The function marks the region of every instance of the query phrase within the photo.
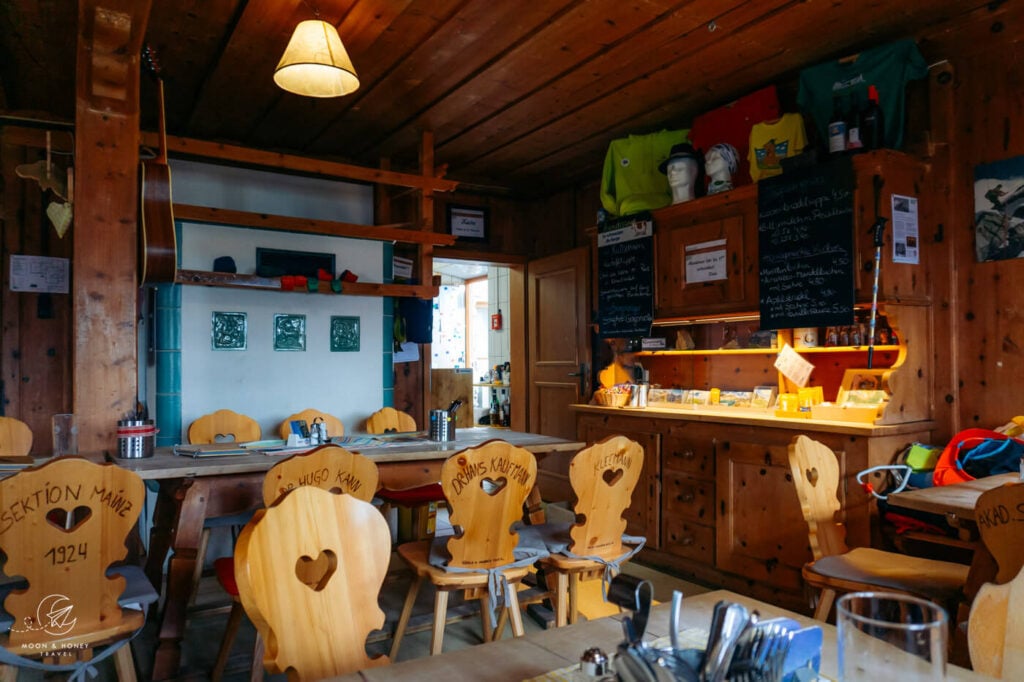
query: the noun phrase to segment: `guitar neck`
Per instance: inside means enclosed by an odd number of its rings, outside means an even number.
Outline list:
[[[167,165],[167,147],[166,132],[165,109],[164,86],[162,79],[158,79],[157,82],[159,111],[158,112],[159,144],[159,149],[155,158],[155,162],[160,164]]]

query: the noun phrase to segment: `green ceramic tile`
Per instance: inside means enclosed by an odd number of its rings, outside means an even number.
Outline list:
[[[360,318],[353,316],[332,316],[330,330],[330,352],[358,352],[360,348]]]
[[[306,344],[306,315],[276,314],[274,318],[274,351],[304,351]]]
[[[212,350],[246,350],[247,344],[247,314],[242,312],[212,312]]]

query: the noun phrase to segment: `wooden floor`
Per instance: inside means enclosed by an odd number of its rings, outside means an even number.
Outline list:
[[[189,682],[208,680],[217,654],[227,616],[228,601],[214,578],[208,577],[202,580],[196,602],[196,608],[187,625],[187,635],[183,644],[183,672],[178,679]],[[387,618],[385,630],[371,640],[368,648],[372,654],[389,652],[391,643],[390,634],[396,622],[408,585],[409,575],[403,572],[396,556],[394,573],[390,575],[382,592],[381,602]],[[412,626],[419,627],[404,638],[398,661],[402,661],[428,655],[430,639],[429,622],[433,599],[433,589],[425,586],[422,591]],[[461,611],[462,620],[447,625],[444,641],[445,652],[481,644],[479,611],[474,604],[464,605]],[[648,579],[652,582],[656,601],[669,601],[673,590],[680,590],[686,595],[695,595],[712,589],[674,578],[631,561],[625,565],[624,572]],[[225,679],[230,682],[243,682],[248,680],[255,630],[246,618],[235,643]],[[141,681],[150,679],[149,669],[156,640],[156,621],[151,621],[135,640],[133,647]],[[618,610],[602,601],[599,582],[592,582],[581,590],[581,611],[591,617],[599,617]],[[98,665],[99,675],[94,682],[114,682],[116,678],[112,663],[105,660]],[[55,679],[38,671],[21,670],[18,680],[22,682]],[[542,630],[541,622],[546,613],[541,613],[534,617],[524,617],[527,632]],[[284,682],[285,675],[266,675],[265,680]],[[450,612],[460,613],[453,596]],[[505,637],[512,637],[506,627]]]

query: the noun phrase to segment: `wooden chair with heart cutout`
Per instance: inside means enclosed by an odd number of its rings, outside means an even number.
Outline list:
[[[268,471],[263,483],[263,498],[267,508],[288,491],[301,486],[312,486],[337,494],[345,493],[366,503],[372,499],[378,484],[379,476],[376,464],[369,458],[335,445],[323,445],[309,452],[292,456],[277,463]],[[234,600],[212,675],[214,681],[221,680],[244,610],[237,578],[234,557],[225,557],[214,561],[214,568],[219,583]],[[258,672],[263,652],[263,641],[258,632],[253,658],[253,669]],[[315,575],[319,569],[312,565],[309,570]]]
[[[224,442],[246,442],[260,440],[262,433],[261,428],[255,419],[228,409],[221,409],[197,418],[189,426],[187,434],[189,444],[210,444]],[[212,528],[230,527],[233,537],[251,517],[251,511],[243,513],[205,519],[199,547],[197,552],[189,603],[194,602],[203,570]],[[251,500],[251,508],[258,506],[260,500]]]
[[[31,450],[34,438],[31,429],[24,422],[12,417],[0,417],[0,457],[21,456],[28,456]]]
[[[837,594],[880,589],[913,595],[935,602],[954,615],[967,578],[968,567],[960,564],[923,558],[865,547],[848,548],[845,541],[845,527],[836,517],[841,508],[837,493],[840,482],[840,469],[838,457],[829,447],[806,436],[799,435],[789,444],[789,462],[800,505],[809,530],[809,544],[814,560],[803,565],[802,576],[808,585],[821,591],[813,616],[820,621],[827,620]]]
[[[627,522],[624,518],[644,465],[644,450],[640,444],[623,436],[611,436],[579,451],[569,463],[569,479],[576,500],[574,506],[575,522],[571,524],[544,524],[527,530],[541,534],[550,555],[541,564],[557,576],[554,598],[556,609],[556,627],[575,623],[578,616],[578,588],[580,582],[599,578],[608,581],[619,572],[620,566],[644,546],[645,537],[625,535]]]
[[[480,600],[484,641],[490,641],[494,634],[499,607],[506,608],[511,616],[514,636],[522,636],[524,631],[515,588],[530,571],[531,564],[547,554],[543,549],[520,548],[513,524],[522,519],[524,502],[535,484],[537,467],[534,454],[498,439],[454,453],[441,466],[441,484],[446,498],[455,535],[398,545],[398,554],[411,568],[415,575],[406,598],[393,640],[390,659],[395,660],[421,586],[427,580],[436,588],[430,653],[441,654],[450,591],[464,590],[467,598]]]
[[[3,573],[23,583],[7,584],[0,616],[0,662],[6,666],[76,671],[71,679],[85,678],[85,669],[110,655],[114,658],[119,680],[136,680],[129,642],[144,625],[147,606],[159,598],[140,567],[119,565],[127,558],[126,540],[144,507],[145,488],[139,475],[114,464],[97,464],[79,457],[55,458],[40,466],[28,468],[0,481],[0,549],[7,557]],[[12,667],[4,668],[3,679],[13,679]]]
[[[287,492],[264,510],[260,510],[240,534],[235,553],[235,569],[241,601],[266,645],[263,664],[271,674],[289,673],[289,679],[318,680],[389,663],[388,656],[368,657],[365,642],[372,631],[383,627],[385,615],[378,605],[378,595],[386,575],[391,552],[390,533],[385,519],[373,505],[350,494],[333,494],[314,485],[302,485]]]
[[[291,433],[291,425],[292,421],[300,420],[305,421],[308,425],[312,425],[315,419],[322,419],[326,427],[327,433],[329,438],[339,437],[344,435],[344,426],[342,421],[333,415],[311,408],[307,408],[286,418],[278,427],[278,435],[286,441]]]
[[[967,629],[971,666],[976,671],[996,678],[1017,680],[1024,679],[1024,548],[1020,542],[1021,530],[1024,525],[1024,484],[1014,483],[991,489],[981,494],[975,504],[975,518],[981,540],[998,567],[993,583],[986,583],[980,588],[971,605]]]

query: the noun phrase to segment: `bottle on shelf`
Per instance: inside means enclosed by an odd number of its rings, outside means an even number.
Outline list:
[[[499,426],[500,424],[498,412],[498,407],[496,391],[492,391],[490,408],[489,413],[490,426]]]
[[[503,396],[502,408],[503,426],[507,427],[511,427],[510,406],[510,401],[508,392],[506,389]]]
[[[865,149],[878,149],[884,147],[884,117],[879,101],[879,94],[876,85],[870,85],[868,89],[868,101],[861,113],[860,139]]]
[[[853,153],[862,151],[863,145],[860,135],[860,127],[861,109],[858,94],[855,92],[850,95],[850,105],[847,118],[847,150]]]
[[[841,98],[837,96],[833,98],[833,113],[827,127],[828,133],[828,146],[830,154],[839,154],[846,151],[847,143],[848,139],[847,134],[847,123],[842,108]]]

